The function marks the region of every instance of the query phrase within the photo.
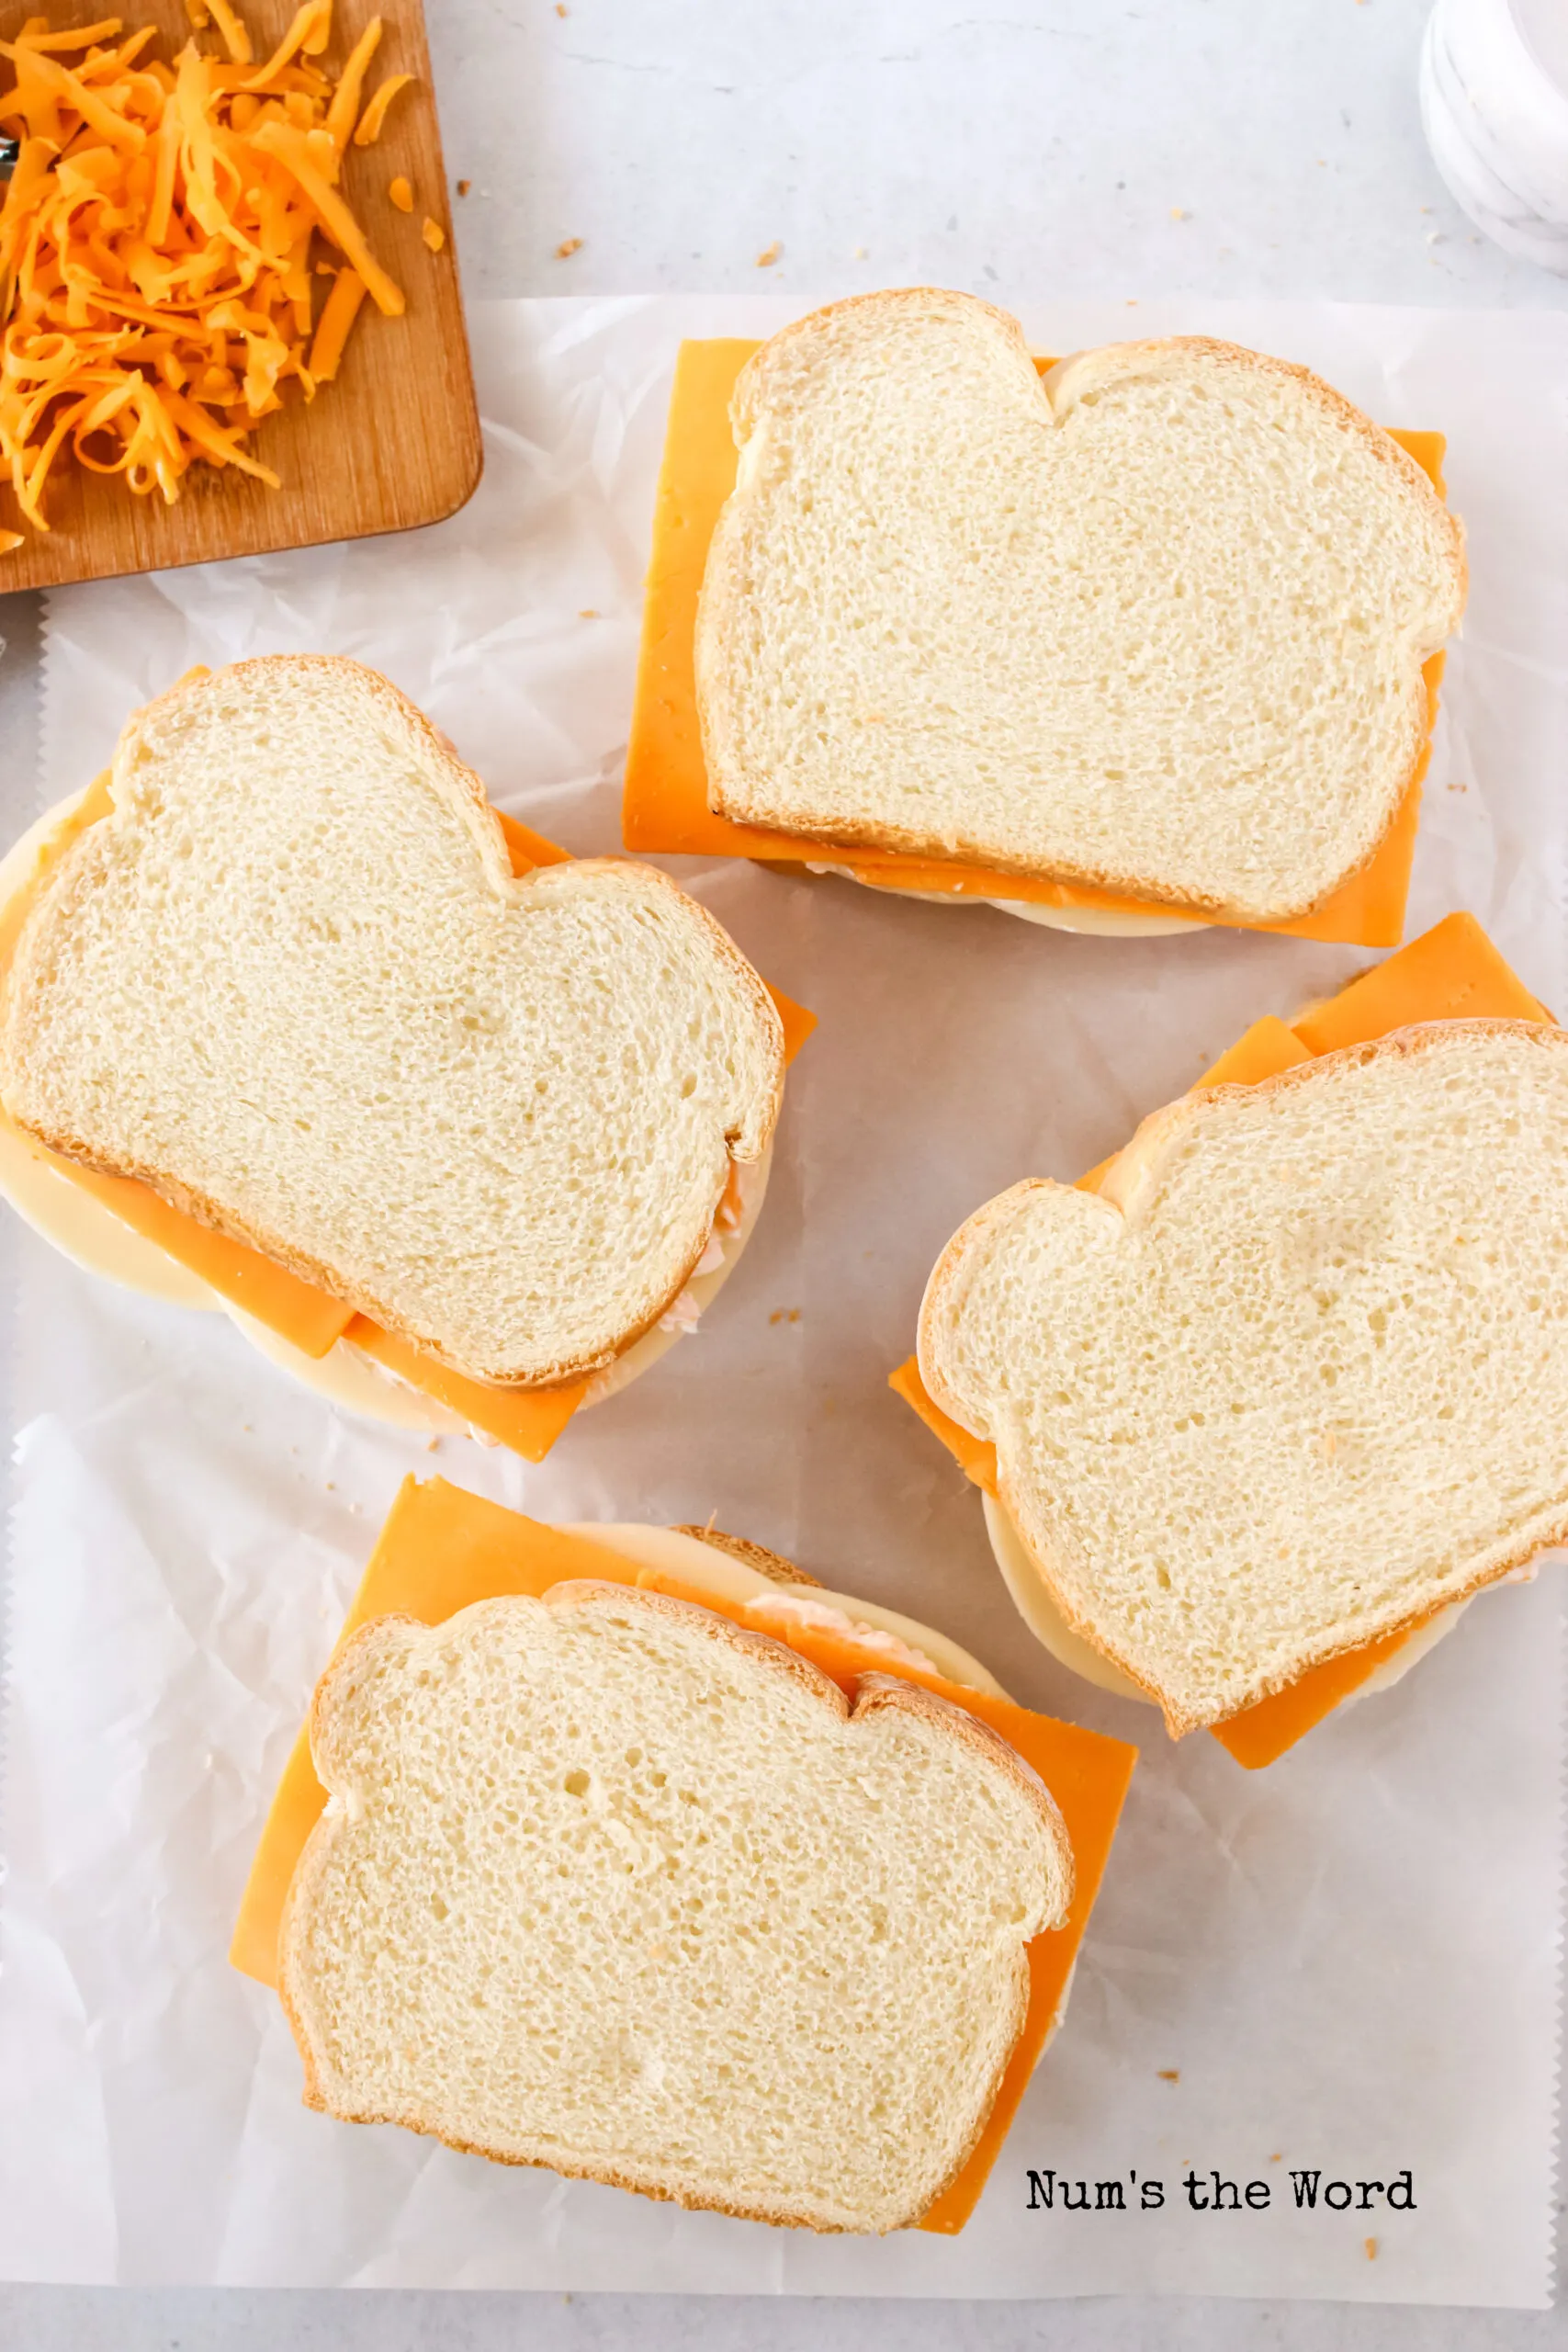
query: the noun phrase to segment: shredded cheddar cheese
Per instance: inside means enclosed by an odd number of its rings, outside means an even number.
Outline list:
[[[354,141],[356,146],[368,146],[378,139],[389,106],[403,87],[409,85],[412,77],[405,73],[388,77],[378,87],[367,106],[354,132]]]
[[[318,322],[308,362],[309,372],[316,383],[332,380],[336,373],[347,336],[367,291],[365,283],[352,268],[344,267],[337,273]]]
[[[44,485],[62,449],[90,471],[121,476],[131,492],[174,501],[192,463],[234,468],[276,487],[279,479],[248,447],[259,421],[279,409],[290,381],[307,401],[334,375],[365,294],[388,316],[404,310],[403,292],[381,266],[338,184],[349,145],[373,143],[407,74],[389,75],[362,108],[364,79],[382,37],[379,17],[367,24],[335,79],[322,61],[333,36],[333,0],[304,0],[273,52],[261,63],[231,0],[186,0],[193,28],[214,28],[221,54],[187,43],[171,65],[152,53],[155,27],[128,34],[115,17],[66,32],[35,16],[0,51],[15,77],[0,94],[0,126],[20,142],[0,212],[0,459],[24,524],[45,532]],[[319,317],[313,316],[315,279],[331,273]],[[0,529],[0,553],[24,543],[20,532]]]

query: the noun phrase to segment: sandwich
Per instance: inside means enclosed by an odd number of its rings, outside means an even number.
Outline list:
[[[1399,942],[1443,644],[1459,624],[1466,590],[1462,533],[1441,499],[1439,435],[1385,433],[1303,368],[1201,337],[1122,344],[1055,362],[1032,356],[1014,320],[971,296],[915,288],[857,298],[807,316],[760,347],[728,341],[682,346],[660,481],[623,817],[628,848],[751,856],[946,903],[979,898],[1034,922],[1132,934],[1220,923],[1386,945]]]
[[[538,1460],[579,1408],[623,1385],[697,1320],[749,1238],[761,1202],[786,1061],[811,1019],[767,989],[716,921],[660,871],[621,860],[575,859],[490,807],[479,781],[407,700],[377,673],[335,657],[272,657],[192,674],[128,722],[110,772],[30,832],[0,868],[0,1186],[29,1221],[82,1262],[183,1304],[225,1307],[268,1354],[350,1408],[434,1430],[472,1430]]]
[[[1458,914],[1293,1022],[1259,1021],[1187,1097],[1147,1118],[1126,1148],[1076,1186],[1025,1181],[976,1211],[942,1253],[919,1311],[918,1353],[892,1380],[981,1487],[997,1560],[1026,1623],[1063,1662],[1101,1686],[1157,1702],[1172,1736],[1205,1727],[1247,1768],[1270,1764],[1341,1702],[1387,1686],[1453,1627],[1471,1599],[1568,1538],[1568,1365],[1561,1333],[1568,1232],[1568,1039],[1467,914]]]
[[[234,1965],[278,1992],[301,2053],[306,2103],[344,2121],[394,2121],[479,2154],[777,2224],[865,2233],[964,2226],[1064,2003],[1136,1751],[1015,1707],[979,1663],[934,1630],[828,1589],[762,1548],[702,1527],[545,1526],[439,1481],[407,1480],[388,1521],[262,1835],[231,1951]]]

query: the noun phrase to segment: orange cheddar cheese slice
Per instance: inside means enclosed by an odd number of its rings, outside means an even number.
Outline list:
[[[36,1148],[77,1186],[101,1201],[123,1223],[153,1242],[234,1306],[276,1331],[313,1360],[324,1357],[355,1320],[354,1310],[294,1274],[262,1253],[173,1206],[149,1186],[136,1180],[90,1170],[39,1145]]]
[[[514,876],[520,876],[533,869],[570,862],[571,854],[504,812],[495,811],[510,856]]]
[[[1197,1085],[1206,1088],[1225,1084],[1251,1085],[1313,1057],[1313,1049],[1304,1044],[1292,1026],[1274,1016],[1267,1016],[1253,1024],[1235,1043],[1218,1057]],[[1080,1181],[1088,1187],[1089,1179]]]
[[[585,1398],[589,1383],[583,1379],[548,1389],[506,1389],[474,1381],[441,1364],[422,1349],[362,1316],[354,1316],[344,1334],[351,1344],[385,1369],[461,1416],[469,1425],[533,1463],[542,1462]]]
[[[1075,1855],[1075,1893],[1066,1922],[1029,1946],[1030,1990],[1025,2023],[982,2136],[961,2174],[922,2218],[920,2228],[945,2234],[960,2230],[973,2211],[1061,2006],[1105,1868],[1136,1755],[1135,1748],[898,1664],[835,1634],[791,1625],[781,1636],[771,1624],[767,1631],[820,1666],[847,1692],[863,1672],[896,1673],[953,1702],[994,1729],[1031,1764],[1056,1798]],[[339,1636],[338,1647],[371,1618],[402,1612],[432,1625],[479,1601],[510,1594],[541,1595],[558,1582],[585,1577],[665,1591],[745,1623],[744,1612],[585,1539],[537,1522],[435,1478],[423,1483],[410,1477],[402,1485]],[[243,1897],[230,1955],[233,1966],[265,1984],[276,1984],[277,1940],[288,1886],[300,1854],[326,1801],[310,1759],[308,1728],[299,1736],[265,1823]]]
[[[944,1413],[931,1397],[921,1378],[917,1357],[911,1356],[889,1375],[889,1384],[947,1449],[970,1481],[996,1498],[998,1492],[998,1459],[994,1443],[979,1438]]]
[[[1288,1024],[1269,1016],[1256,1023],[1213,1064],[1194,1091],[1224,1084],[1253,1084],[1323,1054],[1374,1041],[1403,1026],[1438,1020],[1492,1018],[1550,1023],[1554,1016],[1525,989],[1472,914],[1453,914],[1328,1000],[1307,1007]],[[1325,1661],[1280,1690],[1211,1728],[1212,1735],[1247,1770],[1272,1763],[1364,1682],[1430,1619]],[[974,1436],[941,1410],[925,1388],[913,1356],[892,1374],[889,1383],[942,1442],[973,1483],[998,1496],[996,1447]],[[1078,1181],[1083,1189],[1098,1190],[1114,1158]]]
[[[1260,1770],[1277,1760],[1400,1651],[1428,1617],[1413,1626],[1325,1660],[1292,1684],[1211,1728],[1211,1736],[1247,1770]]]
[[[1389,959],[1359,977],[1332,998],[1303,1009],[1291,1023],[1292,1032],[1314,1056],[1371,1042],[1400,1027],[1430,1021],[1485,1018],[1553,1023],[1556,1016],[1527,990],[1472,914],[1457,911]]]
[[[581,1381],[550,1390],[508,1390],[468,1380],[265,1256],[183,1212],[139,1180],[92,1170],[27,1136],[28,1147],[227,1300],[312,1359],[321,1360],[343,1338],[406,1383],[461,1415],[473,1427],[536,1463],[543,1459],[585,1397],[589,1383]],[[36,891],[69,844],[113,808],[107,771],[101,774],[45,843],[31,881],[0,912],[0,972],[8,963]],[[495,811],[515,875],[568,861],[571,854],[502,810]],[[786,1069],[817,1025],[814,1015],[772,987],[768,988],[784,1026]],[[0,1122],[20,1133],[0,1110]]]
[[[859,880],[886,888],[1137,914],[1173,910],[1084,886],[986,870],[974,865],[894,852],[874,852],[731,821],[709,809],[695,689],[694,654],[697,603],[713,529],[736,481],[738,458],[729,424],[729,401],[740,369],[759,345],[744,339],[685,342],[678,356],[646,579],[642,642],[623,801],[623,836],[628,850],[842,865]],[[1374,946],[1395,946],[1401,940],[1425,770],[1442,669],[1440,652],[1426,664],[1429,740],[1395,820],[1372,859],[1317,908],[1289,922],[1235,926]],[[1393,432],[1441,493],[1444,436],[1430,432]]]
[[[784,1059],[786,1071],[818,1024],[817,1016],[764,980],[764,985],[779,1013],[784,1033]]]

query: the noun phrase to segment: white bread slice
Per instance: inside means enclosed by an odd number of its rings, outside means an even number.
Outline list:
[[[989,1546],[1019,1614],[1045,1649],[1060,1664],[1094,1687],[1147,1706],[1156,1703],[1152,1695],[1111,1663],[1105,1656],[1067,1624],[1038,1568],[999,1502],[987,1491],[980,1495]],[[1449,1605],[1399,1642],[1398,1646],[1337,1703],[1350,1706],[1393,1687],[1459,1624],[1474,1595]]]
[[[734,1158],[752,1162],[768,1146],[782,1087],[783,1030],[767,991],[718,924],[663,875],[639,865],[585,859],[515,877],[482,786],[385,679],[341,659],[280,656],[244,663],[180,686],[130,720],[115,756],[112,815],[84,831],[45,883],[18,942],[0,1012],[0,1102],[50,1148],[147,1182],[177,1205],[254,1246],[469,1377],[546,1386],[604,1366],[665,1312],[703,1255]]]
[[[0,1195],[38,1235],[85,1271],[175,1306],[226,1313],[256,1349],[326,1400],[355,1414],[433,1434],[468,1434],[470,1426],[463,1418],[367,1357],[345,1337],[321,1358],[311,1357],[210,1288],[186,1267],[119,1218],[97,1194],[73,1182],[36,1139],[0,1115]],[[590,1381],[581,1409],[588,1409],[637,1379],[701,1320],[739,1261],[763,1206],[772,1159],[771,1145],[758,1160],[735,1170],[738,1214],[722,1207],[704,1257],[669,1313]],[[39,863],[85,796],[73,794],[40,817],[0,859],[0,926],[6,925],[14,899],[29,895],[39,877]]]
[[[545,1596],[481,1602],[432,1630],[392,1617],[362,1628],[322,1679],[311,1717],[312,1756],[330,1799],[292,1880],[280,1940],[280,1991],[306,2063],[308,2101],[349,2120],[396,2120],[458,2147],[760,2220],[830,2230],[882,2232],[912,2222],[958,2171],[978,2136],[1025,2014],[1027,1940],[1066,1917],[1071,1855],[1055,1801],[1016,1753],[964,1713],[893,1677],[864,1677],[852,1707],[820,1670],[779,1644],[669,1597],[575,1582]]]
[[[1016,322],[973,297],[918,288],[852,299],[804,318],[762,346],[743,369],[732,403],[739,476],[712,540],[696,623],[696,679],[712,807],[725,817],[833,842],[971,860],[1001,871],[1052,876],[1252,922],[1288,918],[1316,905],[1374,854],[1404,797],[1426,742],[1423,662],[1458,626],[1466,588],[1461,531],[1409,454],[1330,389],[1299,367],[1196,337],[1114,345],[1062,362],[1042,382]]]
[[[1419,1027],[1314,1060],[1252,1088],[1220,1087],[1185,1098],[1145,1122],[1097,1195],[1054,1183],[1024,1182],[985,1205],[955,1236],[931,1275],[919,1325],[920,1376],[942,1410],[996,1445],[1001,1504],[1066,1623],[1160,1702],[1174,1735],[1226,1718],[1331,1657],[1413,1625],[1568,1537],[1568,1031],[1517,1022],[1461,1022]]]

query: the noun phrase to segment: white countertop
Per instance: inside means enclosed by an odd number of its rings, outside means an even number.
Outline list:
[[[1416,104],[1416,60],[1427,0],[1056,0],[964,9],[931,0],[447,0],[428,10],[449,170],[472,188],[456,207],[466,288],[473,295],[683,290],[798,292],[804,300],[931,278],[1011,304],[1072,293],[1329,296],[1365,302],[1562,306],[1568,286],[1482,242],[1445,192],[1426,153]]]
[[[1568,286],[1483,243],[1448,198],[1425,153],[1416,101],[1416,51],[1427,0],[1046,0],[965,13],[933,0],[434,0],[430,26],[449,172],[472,187],[454,206],[465,285],[470,296],[665,290],[769,291],[813,300],[882,284],[931,280],[1036,307],[1052,293],[1283,295],[1460,306],[1568,306]],[[1499,2314],[1314,2305],[1078,2302],[972,2306],[414,2294],[334,2295],[0,2289],[0,2352],[236,2352],[286,2344],[295,2352],[491,2352],[524,2342],[536,2352],[639,2344],[655,2352],[751,2352],[751,2346],[855,2346],[860,2352],[1073,2347],[1073,2352],[1310,2347],[1310,2352],[1498,2352],[1568,2342],[1563,2314]],[[0,599],[0,730],[15,767],[31,760],[36,599]]]

